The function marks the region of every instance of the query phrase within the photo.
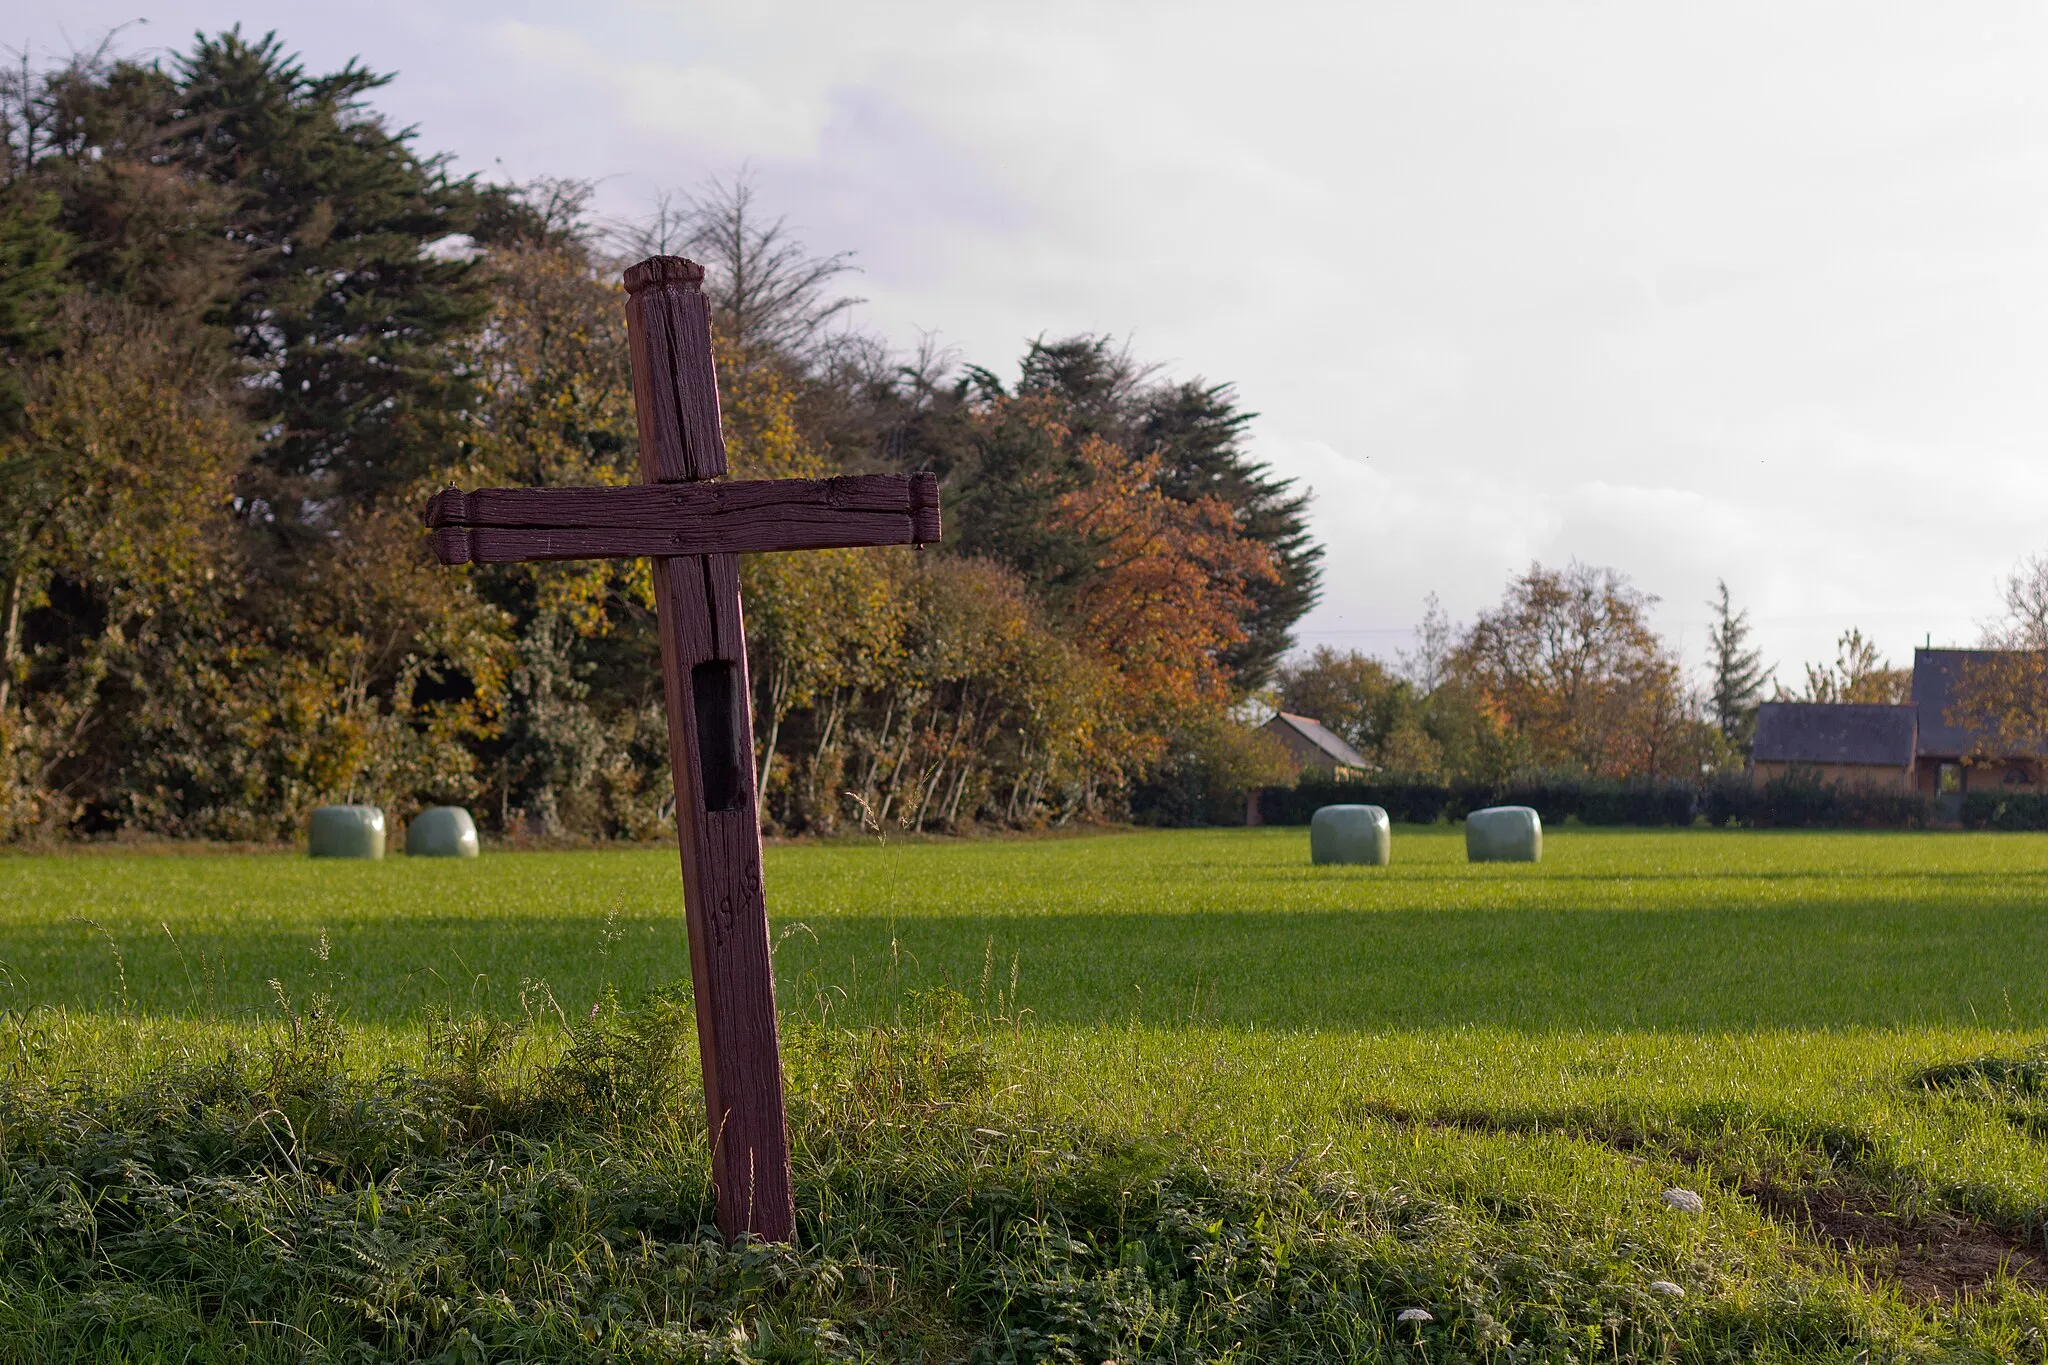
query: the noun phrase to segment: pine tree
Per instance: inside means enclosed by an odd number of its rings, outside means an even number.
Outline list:
[[[270,434],[259,462],[270,514],[284,524],[336,500],[361,507],[449,457],[473,396],[452,343],[478,327],[489,305],[482,273],[463,254],[434,248],[471,230],[478,206],[474,186],[447,178],[444,159],[416,154],[410,130],[392,131],[361,100],[391,79],[352,62],[333,74],[311,77],[272,34],[251,43],[236,29],[198,42],[176,65],[179,96],[171,155],[185,170],[222,188],[229,198],[226,233],[243,247],[242,279],[220,314],[245,358],[266,378],[254,391],[258,419]]]
[[[1724,579],[1718,582],[1718,598],[1707,603],[1717,616],[1708,638],[1715,672],[1711,698],[1716,723],[1727,741],[1746,754],[1752,740],[1758,703],[1772,671],[1762,666],[1760,651],[1747,647],[1751,631],[1747,611],[1735,611]]]

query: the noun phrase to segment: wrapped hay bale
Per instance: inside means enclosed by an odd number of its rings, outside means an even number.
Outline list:
[[[471,814],[462,807],[442,806],[423,810],[407,824],[405,850],[408,857],[440,857],[473,858],[479,856],[480,846],[478,834]]]
[[[1312,864],[1387,865],[1390,860],[1391,842],[1389,817],[1383,808],[1373,805],[1333,805],[1319,808],[1312,816],[1310,827]]]
[[[376,860],[384,857],[386,841],[385,817],[381,809],[368,805],[346,804],[316,807],[311,813],[308,830],[310,856]]]
[[[1466,817],[1465,830],[1468,858],[1472,862],[1505,861],[1540,861],[1542,845],[1541,821],[1535,809],[1524,806],[1500,806],[1474,811]]]

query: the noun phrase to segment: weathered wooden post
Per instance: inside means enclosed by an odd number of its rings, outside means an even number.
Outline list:
[[[626,271],[627,311],[643,485],[619,488],[447,490],[431,499],[425,517],[442,564],[652,555],[690,951],[720,1230],[786,1241],[793,1235],[794,1213],[755,787],[750,691],[738,573],[740,552],[933,543],[940,535],[936,480],[931,474],[858,476],[834,479],[718,482],[727,470],[701,265],[680,258],[655,256]]]

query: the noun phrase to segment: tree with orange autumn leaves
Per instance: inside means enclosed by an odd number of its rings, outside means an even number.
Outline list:
[[[1985,628],[1981,654],[1965,658],[1955,681],[1952,703],[1941,722],[1972,731],[1978,738],[1965,761],[1974,765],[2001,766],[2039,782],[2048,768],[2048,556],[2033,556],[2016,566],[2002,587],[2004,618]]]
[[[1523,767],[1576,772],[1601,777],[1697,776],[1713,755],[1710,735],[1685,687],[1681,664],[1649,622],[1648,611],[1655,601],[1615,570],[1575,562],[1560,570],[1537,565],[1510,581],[1500,605],[1480,615],[1453,654],[1452,669],[1475,689],[1480,707],[1517,743]]]
[[[1218,790],[1249,769],[1232,705],[1263,683],[1317,589],[1317,557],[1300,492],[1249,456],[1244,413],[1227,384],[1164,381],[1101,337],[1032,342],[1011,385],[929,348],[902,357],[849,330],[843,256],[813,257],[742,181],[674,205],[637,235],[592,224],[588,186],[561,180],[511,188],[460,180],[368,104],[380,79],[362,69],[314,79],[280,43],[225,34],[168,66],[94,60],[21,77],[0,94],[0,122],[49,97],[81,112],[60,138],[27,132],[0,173],[18,192],[0,203],[0,454],[19,515],[0,538],[0,839],[139,829],[192,837],[287,838],[321,801],[366,800],[402,820],[421,806],[459,800],[505,837],[653,837],[673,824],[658,650],[644,563],[432,566],[416,521],[421,499],[437,487],[624,483],[638,475],[619,276],[623,257],[673,250],[706,262],[732,467],[739,478],[931,469],[941,477],[948,535],[940,547],[750,557],[743,570],[764,814],[771,831],[826,831],[856,817],[915,829],[1145,815],[1131,799],[1150,774],[1201,768]],[[232,70],[270,116],[193,133],[189,113],[221,90],[195,76]],[[89,304],[123,320],[88,348],[56,324]],[[133,448],[144,473],[102,480]],[[154,495],[156,476],[174,477],[179,500]]]
[[[1244,585],[1277,578],[1269,548],[1240,534],[1229,507],[1214,497],[1183,501],[1166,496],[1159,487],[1157,457],[1133,456],[1097,436],[1080,441],[1077,456],[1086,481],[1056,499],[1052,524],[1099,548],[1092,570],[1077,586],[1067,607],[1078,645],[1110,666],[1138,739],[1134,758],[1155,759],[1166,728],[1190,715],[1225,707],[1233,701],[1233,680],[1222,663],[1225,651],[1247,639],[1243,621],[1252,604]]]
[[[788,744],[785,784],[762,783],[768,813],[786,828],[830,827],[841,784],[871,818],[948,826],[979,817],[1010,822],[1120,812],[1129,785],[1167,757],[1177,735],[1191,725],[1212,724],[1243,694],[1224,657],[1247,638],[1248,587],[1276,577],[1268,548],[1241,533],[1230,507],[1217,497],[1178,499],[1161,488],[1159,458],[1134,455],[1099,433],[1075,437],[1055,400],[984,391],[963,414],[964,445],[973,454],[1028,451],[1026,458],[965,460],[948,477],[948,495],[979,478],[976,494],[1009,491],[1002,505],[1038,508],[1026,537],[979,524],[980,497],[964,497],[943,550],[916,555],[862,552],[758,560],[748,571],[750,646],[756,653],[765,778],[777,773],[776,745]],[[741,390],[757,396],[773,390],[772,366],[748,368]],[[768,429],[788,431],[792,389]],[[765,418],[769,411],[740,402],[727,412]]]

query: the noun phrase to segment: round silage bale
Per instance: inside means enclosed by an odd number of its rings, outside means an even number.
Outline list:
[[[1383,808],[1373,805],[1333,805],[1320,808],[1313,813],[1310,830],[1312,864],[1386,865],[1390,862],[1391,842],[1389,817]]]
[[[440,857],[473,858],[479,855],[480,847],[478,834],[471,814],[463,807],[442,806],[423,810],[407,824],[405,850],[408,857]]]
[[[1524,806],[1501,806],[1474,811],[1465,818],[1465,830],[1468,858],[1470,862],[1511,861],[1535,862],[1540,860],[1542,848],[1542,832],[1540,819],[1535,809]]]
[[[310,815],[308,830],[308,850],[311,857],[322,857],[377,860],[384,856],[386,841],[385,819],[381,809],[369,805],[345,804],[316,807]]]

